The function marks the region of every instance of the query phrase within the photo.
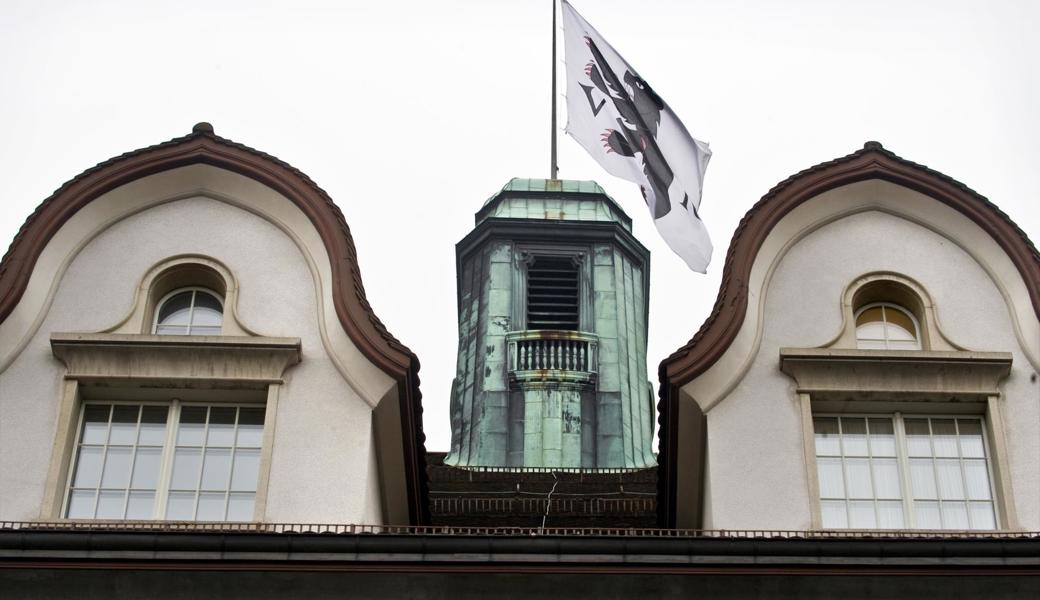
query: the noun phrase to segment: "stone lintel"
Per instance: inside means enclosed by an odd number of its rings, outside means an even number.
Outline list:
[[[185,382],[214,383],[220,382],[265,383],[280,382],[285,369],[301,361],[301,340],[297,338],[284,338],[241,336],[174,336],[92,333],[52,333],[51,338],[52,354],[67,366],[66,378],[87,381],[95,380],[145,382]]]
[[[798,393],[809,393],[815,398],[835,397],[871,399],[881,396],[903,399],[929,399],[946,400],[952,398],[979,400],[1000,394],[999,383],[1010,374],[1012,354],[1003,352],[942,351],[780,348],[780,369],[795,380]]]

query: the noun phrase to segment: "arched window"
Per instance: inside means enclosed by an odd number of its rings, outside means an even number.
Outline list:
[[[179,288],[166,295],[157,305],[154,333],[160,335],[220,335],[223,321],[223,307],[221,299],[211,290],[199,287]]]
[[[856,340],[857,348],[864,349],[918,350],[922,348],[919,328],[916,318],[906,309],[896,304],[880,302],[865,305],[856,312]]]

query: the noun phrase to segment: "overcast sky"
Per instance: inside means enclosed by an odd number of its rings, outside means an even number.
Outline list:
[[[0,5],[0,114],[5,129],[0,149],[0,246],[5,248],[32,209],[66,180],[114,155],[183,135],[198,121],[211,121],[219,134],[275,155],[309,174],[339,204],[351,226],[369,299],[390,330],[420,356],[428,450],[447,450],[450,441],[448,401],[457,345],[454,246],[473,226],[473,213],[512,177],[548,177],[551,0],[344,2],[293,1],[63,2],[1,0]],[[655,388],[657,363],[690,338],[712,308],[730,236],[743,213],[775,184],[805,167],[853,152],[868,140],[954,177],[991,199],[1036,240],[1040,237],[1040,1],[754,1],[574,0],[574,5],[668,102],[693,134],[713,147],[701,209],[717,251],[706,276],[693,273],[660,242],[636,186],[607,175],[570,138],[560,138],[560,177],[598,180],[634,219],[635,234],[652,252],[648,363]]]

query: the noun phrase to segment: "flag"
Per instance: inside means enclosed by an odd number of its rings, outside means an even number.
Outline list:
[[[704,173],[711,154],[707,144],[692,138],[677,116],[625,60],[564,0],[562,4],[566,65],[568,122],[565,130],[609,173],[638,184],[659,232],[672,250],[681,257],[692,270],[704,273],[711,259],[712,247],[709,236],[699,213]]]

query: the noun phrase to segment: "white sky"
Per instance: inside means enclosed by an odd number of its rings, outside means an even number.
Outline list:
[[[473,227],[473,213],[511,177],[548,177],[550,0],[407,2],[230,1],[126,2],[60,2],[1,0],[0,5],[0,109],[5,131],[0,148],[0,247],[6,247],[27,215],[60,184],[108,157],[185,134],[196,121],[211,121],[218,134],[278,156],[310,175],[341,207],[352,230],[369,299],[390,330],[420,356],[428,450],[446,450],[450,442],[448,399],[457,345],[454,245]],[[867,140],[878,140],[897,154],[946,173],[985,195],[1011,216],[1035,240],[1040,239],[1040,1],[755,1],[573,0],[576,7],[670,104],[693,134],[713,147],[701,212],[712,234],[717,253],[706,277],[692,273],[658,239],[636,186],[605,174],[572,139],[560,136],[561,178],[598,180],[635,220],[635,235],[653,252],[648,365],[656,388],[656,365],[697,331],[714,302],[729,239],[742,214],[774,185],[797,171],[856,150]]]

